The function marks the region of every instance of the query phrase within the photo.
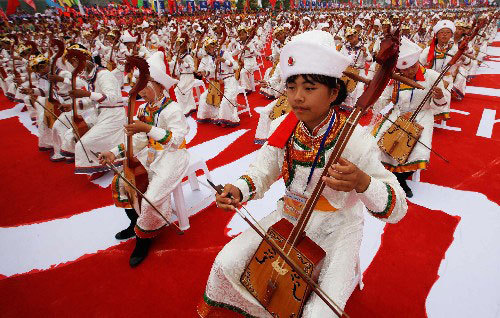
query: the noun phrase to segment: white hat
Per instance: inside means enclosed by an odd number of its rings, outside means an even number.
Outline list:
[[[419,59],[420,54],[422,50],[418,45],[411,41],[406,37],[402,36],[400,45],[399,50],[399,54],[397,63],[396,67],[399,69],[406,69],[415,65]]]
[[[322,30],[324,28],[330,28],[329,24],[328,23],[324,23],[324,22],[322,23],[318,23],[317,28],[318,30]]]
[[[360,21],[361,20],[356,20],[354,24],[354,27],[357,25],[361,26],[363,29],[364,25],[365,24]]]
[[[381,23],[380,19],[375,19],[374,22],[374,26],[378,26],[381,27]]]
[[[142,24],[141,23],[140,27],[145,28],[149,27],[149,23],[148,22],[144,20]]]
[[[166,72],[166,66],[164,60],[164,53],[161,51],[157,51],[148,58],[147,60],[149,67],[150,77],[155,81],[161,84],[165,87],[165,90],[167,90],[174,85],[178,83],[178,80],[171,78]]]
[[[437,24],[433,27],[433,31],[435,35],[436,34],[441,30],[445,28],[447,28],[449,29],[454,33],[456,29],[455,26],[453,22],[449,20],[441,20],[436,23]]]
[[[125,30],[123,34],[120,39],[124,43],[136,42],[137,38],[138,37],[132,37],[128,30]]]
[[[280,55],[280,66],[284,80],[293,75],[308,74],[317,74],[340,78],[343,72],[352,61],[351,59],[337,52],[332,34],[319,30],[308,31],[293,37],[283,48]]]

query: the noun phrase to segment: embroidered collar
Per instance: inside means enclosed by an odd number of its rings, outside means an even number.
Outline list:
[[[327,116],[315,127],[313,129],[311,133],[302,121],[300,123],[301,129],[303,129],[307,135],[308,135],[314,138],[321,136],[326,132],[328,124],[330,120],[334,113],[333,107],[331,107],[329,112]]]
[[[142,121],[149,124],[154,125],[159,115],[173,100],[167,97],[164,97],[159,104],[158,102],[157,102],[153,104],[147,103],[143,109],[143,111],[138,114],[138,118]]]

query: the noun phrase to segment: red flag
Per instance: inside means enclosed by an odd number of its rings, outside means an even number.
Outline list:
[[[19,0],[8,0],[7,8],[6,11],[7,15],[10,15],[16,12],[16,10],[20,3],[19,4]]]
[[[24,2],[34,9],[36,12],[36,6],[34,2],[34,0],[24,0]]]
[[[1,17],[8,26],[9,24],[8,19],[6,14],[5,13],[1,7],[0,10],[0,15]]]

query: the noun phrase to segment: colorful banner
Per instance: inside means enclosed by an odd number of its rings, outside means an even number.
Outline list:
[[[53,7],[61,9],[65,9],[62,6],[52,0],[45,0],[46,3],[48,7]]]

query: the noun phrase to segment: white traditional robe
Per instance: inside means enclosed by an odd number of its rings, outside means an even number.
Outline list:
[[[407,206],[404,193],[394,175],[385,169],[378,158],[376,145],[373,138],[361,129],[356,129],[341,156],[355,164],[362,170],[371,176],[370,185],[364,193],[334,191],[327,187],[323,192],[323,199],[332,209],[314,211],[306,228],[306,234],[327,252],[318,280],[320,286],[342,309],[360,280],[359,259],[359,251],[363,232],[364,206],[374,215],[386,222],[395,223],[405,215]],[[259,317],[272,317],[243,286],[240,282],[240,276],[262,239],[252,229],[248,229],[228,243],[216,257],[209,276],[205,294],[205,303],[218,307],[237,308],[252,316]],[[307,181],[310,168],[299,164],[293,165],[294,173],[284,173],[285,149],[272,146],[266,143],[260,150],[244,176],[232,183],[241,190],[243,201],[255,198],[261,198],[282,173],[288,190],[310,196],[324,168],[324,163],[316,168],[308,186]],[[301,143],[321,139],[327,128],[330,116],[315,129],[313,137],[301,122],[297,125],[294,135],[300,142],[293,142],[294,150],[305,151]],[[335,317],[335,315],[314,292],[307,301],[302,318]],[[282,201],[279,201],[276,210],[259,222],[266,229],[285,216]],[[334,138],[339,131],[335,128],[329,141],[324,160],[328,159],[333,150]],[[338,127],[345,123],[345,117],[338,113],[333,127]],[[272,131],[287,117],[282,117],[273,122]],[[292,156],[292,160],[301,160]]]
[[[187,115],[196,110],[196,104],[194,98],[193,92],[194,76],[194,61],[192,57],[187,52],[183,56],[179,57],[179,60],[176,64],[177,56],[174,56],[169,63],[169,69],[176,72],[172,75],[180,79],[176,86],[174,90],[177,102],[183,110],[184,115]]]

